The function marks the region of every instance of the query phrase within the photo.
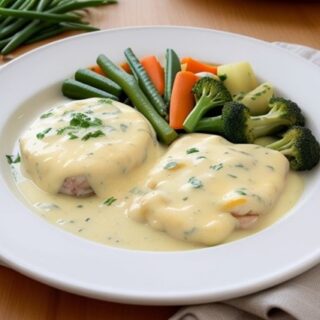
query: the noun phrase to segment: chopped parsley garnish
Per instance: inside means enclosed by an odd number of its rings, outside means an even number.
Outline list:
[[[164,169],[169,170],[173,169],[173,168],[177,167],[177,162],[173,161],[169,162],[164,166]]]
[[[186,150],[187,155],[188,154],[196,153],[200,151],[196,148],[193,147]]]
[[[42,139],[44,138],[46,134],[50,132],[52,128],[48,128],[46,129],[41,132],[37,133],[36,137],[41,140]]]
[[[40,117],[40,119],[45,119],[52,116],[54,114],[51,112],[47,112],[49,113],[42,114]]]
[[[235,191],[235,192],[239,194],[239,195],[243,195],[244,196],[248,194],[244,191],[246,189],[242,188]]]
[[[101,126],[102,124],[102,120],[98,118],[94,118],[90,117],[83,113],[75,113],[72,115],[72,119],[70,121],[70,126],[82,128],[86,128],[94,126]]]
[[[8,164],[14,164],[19,163],[21,162],[21,158],[19,152],[16,156],[15,158],[13,155],[6,155],[6,157]]]
[[[203,187],[203,185],[201,181],[202,180],[200,180],[195,177],[191,177],[188,181],[188,184],[189,182],[192,186],[192,187],[197,189]]]
[[[116,201],[118,200],[112,196],[111,197],[107,199],[102,203],[108,206],[110,206]]]
[[[218,171],[222,169],[223,167],[223,163],[218,163],[220,164],[213,165],[209,167],[215,171]]]
[[[78,139],[79,137],[73,133],[71,132],[68,133],[69,139],[70,140]]]
[[[99,99],[98,103],[112,104],[113,100],[109,98],[103,98]]]
[[[237,176],[232,174],[228,174],[228,176],[234,179],[235,179],[239,178]]]
[[[95,130],[97,131],[87,133],[87,134],[83,136],[81,140],[86,141],[91,138],[96,138],[101,136],[105,136],[106,135],[102,132],[104,131],[99,130]]]
[[[58,134],[56,135],[62,135],[65,131],[71,129],[75,129],[73,127],[69,126],[66,127],[58,129],[56,133]]]
[[[128,128],[128,125],[124,124],[121,123],[120,126],[120,128],[122,132],[126,132]]]
[[[276,169],[274,167],[270,165],[266,165],[266,167],[273,171]]]

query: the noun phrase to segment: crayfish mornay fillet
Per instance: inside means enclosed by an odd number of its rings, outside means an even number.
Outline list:
[[[138,112],[129,106],[107,99],[93,98],[68,103],[54,108],[43,114],[36,120],[20,139],[20,150],[23,170],[40,188],[50,193],[62,193],[74,196],[85,196],[96,194],[102,197],[108,195],[117,184],[124,181],[132,171],[139,167],[153,154],[157,144],[155,133],[148,121]]]
[[[151,227],[166,232],[173,237],[187,241],[209,245],[214,245],[222,242],[237,228],[249,228],[253,226],[261,215],[267,214],[274,205],[282,191],[286,182],[286,178],[289,168],[288,160],[280,153],[257,145],[249,144],[233,144],[218,136],[202,134],[191,134],[183,137],[176,141],[150,172],[144,187],[146,193],[136,197],[128,211],[128,215],[135,220],[148,223]]]

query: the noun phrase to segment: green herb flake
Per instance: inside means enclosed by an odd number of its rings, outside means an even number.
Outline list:
[[[193,147],[194,148],[190,148],[186,150],[186,153],[189,154],[196,153],[200,151],[198,149]]]
[[[100,126],[103,124],[101,119],[97,118],[92,118],[83,113],[74,113],[72,116],[72,118],[69,123],[71,127],[72,126],[75,127],[86,128],[96,126]]]
[[[110,206],[116,201],[118,200],[112,196],[111,197],[107,199],[102,203],[105,205]]]
[[[42,114],[40,117],[40,119],[45,119],[52,116],[54,114],[51,112],[47,112],[49,113]]]
[[[102,98],[98,100],[98,103],[105,104],[112,104],[113,100],[109,98]]]
[[[83,136],[81,140],[86,141],[91,138],[96,138],[101,136],[105,136],[105,134],[100,130],[95,130],[97,131],[87,133],[87,134]]]
[[[21,158],[19,152],[15,157],[12,155],[6,155],[6,157],[8,164],[11,164],[9,165],[19,163],[21,162]]]
[[[36,137],[40,140],[44,138],[46,134],[50,132],[52,128],[48,128],[46,129],[41,132],[37,133]]]
[[[187,195],[186,197],[182,198],[183,201],[187,201],[188,199]]]
[[[126,132],[128,128],[128,125],[121,123],[120,125],[120,129],[122,132]]]
[[[239,195],[243,195],[244,196],[248,194],[243,190],[245,189],[239,189],[234,192],[238,193]]]
[[[228,176],[234,179],[235,179],[239,178],[237,176],[232,174],[228,174]]]
[[[266,167],[270,169],[272,171],[276,170],[275,169],[274,167],[270,165],[266,165]]]
[[[79,137],[73,133],[71,132],[68,133],[69,139],[70,140],[78,139]]]
[[[177,167],[177,162],[173,161],[169,162],[164,166],[164,168],[165,170],[169,170],[173,169]]]
[[[197,189],[203,187],[203,185],[201,181],[202,180],[200,180],[195,177],[191,177],[188,181],[188,184],[189,182],[192,186],[192,187]]]
[[[218,171],[222,169],[223,167],[223,163],[221,163],[214,165],[210,166],[210,169],[213,169],[214,171]]]

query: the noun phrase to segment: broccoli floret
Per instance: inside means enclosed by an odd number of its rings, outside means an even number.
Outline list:
[[[266,146],[267,147],[276,150],[280,151],[283,155],[287,157],[289,161],[291,169],[299,171],[306,170],[310,170],[317,165],[320,159],[320,147],[318,142],[312,133],[310,129],[304,127],[298,126],[294,126],[283,134],[282,138],[279,140]]]
[[[250,116],[250,111],[243,104],[235,102],[230,102],[225,104],[222,111],[222,117],[224,129],[224,133],[228,140],[235,143],[253,143],[255,139],[277,133],[286,128],[296,125],[303,126],[305,121],[300,109],[297,105],[289,100],[286,100],[282,98],[272,98],[270,101],[270,110],[267,114],[259,116]]]
[[[188,116],[183,125],[185,130],[188,132],[193,132],[197,125],[200,119],[211,109],[217,106],[221,106],[225,103],[232,100],[232,96],[226,88],[221,81],[214,79],[210,77],[203,77],[196,82],[192,90],[194,94],[196,100],[196,104],[192,111]]]
[[[259,116],[251,116],[249,109],[239,102],[234,101],[225,103],[222,110],[222,115],[217,117],[205,118],[199,121],[198,125],[196,127],[196,131],[208,132],[220,134],[224,135],[228,140],[234,143],[253,143],[255,139],[277,133],[286,128],[296,125],[303,126],[305,121],[300,109],[296,104],[283,98],[272,98],[270,101],[270,110],[267,114]]]

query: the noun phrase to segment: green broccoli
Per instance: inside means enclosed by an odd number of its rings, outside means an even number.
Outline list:
[[[310,129],[304,127],[298,126],[292,126],[288,131],[284,133],[281,139],[277,141],[266,146],[267,147],[276,150],[280,151],[283,155],[287,157],[289,161],[291,169],[299,171],[306,170],[310,170],[317,165],[320,159],[320,147],[318,142],[312,133]]]
[[[202,131],[221,134],[225,136],[230,141],[234,143],[253,143],[255,139],[266,136],[271,135],[291,126],[295,125],[304,126],[305,120],[300,109],[294,102],[281,98],[272,98],[269,104],[270,110],[267,114],[259,116],[251,116],[249,109],[239,102],[226,102],[222,110],[222,115],[217,117],[209,118],[201,120],[196,128],[197,131]]]
[[[211,109],[217,106],[223,106],[223,104],[229,101],[232,101],[232,96],[220,80],[213,79],[212,77],[203,77],[196,82],[192,90],[194,94],[196,100],[196,104],[194,108],[188,116],[185,121],[183,125],[184,129],[188,132],[193,132],[200,119]]]

